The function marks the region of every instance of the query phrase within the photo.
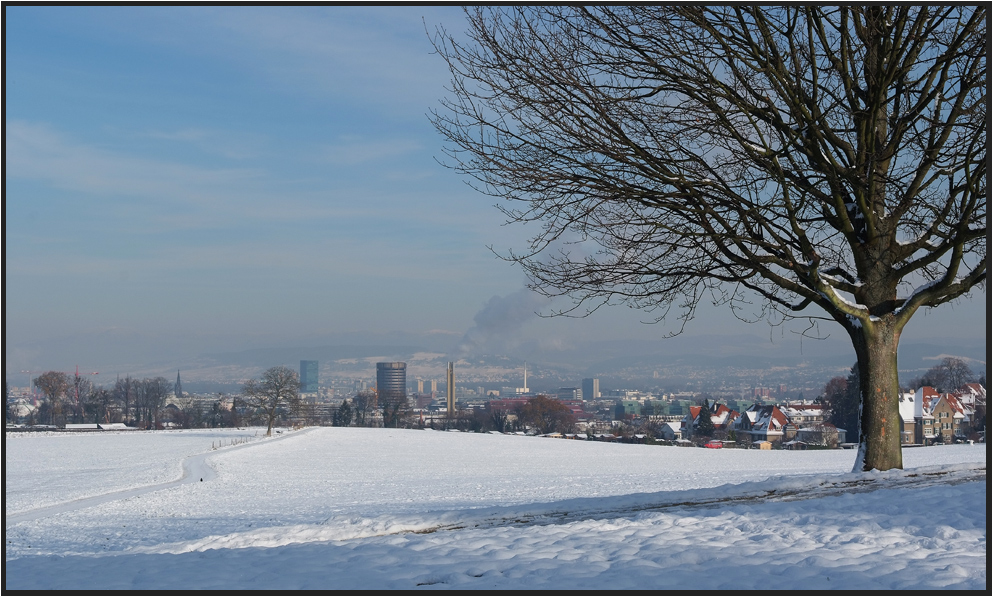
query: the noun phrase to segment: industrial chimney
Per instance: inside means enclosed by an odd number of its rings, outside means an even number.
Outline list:
[[[454,367],[453,362],[448,362],[446,381],[446,394],[447,412],[449,418],[454,418],[455,414],[455,390]]]

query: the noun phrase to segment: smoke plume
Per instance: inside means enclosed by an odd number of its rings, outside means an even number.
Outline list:
[[[475,353],[497,353],[504,352],[520,343],[522,330],[525,324],[536,316],[536,312],[551,301],[546,298],[525,288],[511,294],[491,297],[474,317],[475,325],[466,332],[458,346],[458,352],[462,354]]]

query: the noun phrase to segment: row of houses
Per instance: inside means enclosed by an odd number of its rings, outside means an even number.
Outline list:
[[[757,403],[740,413],[722,404],[712,406],[711,418],[716,434],[729,437],[733,434],[737,443],[807,444],[837,446],[846,443],[847,430],[839,428],[827,421],[828,412],[818,403],[767,405]],[[900,412],[903,424],[902,439],[903,444],[926,445],[964,440],[967,430],[976,428],[977,412],[985,412],[986,390],[980,383],[970,383],[952,393],[941,393],[927,386],[903,394],[900,399]],[[669,422],[663,424],[663,438],[691,440],[699,424],[701,406],[694,406],[679,423]]]
[[[826,421],[827,413],[819,403],[775,405],[756,403],[740,413],[722,404],[712,406],[711,420],[717,435],[733,436],[737,444],[766,444],[794,446],[811,444],[835,447],[846,442],[846,430],[840,429]],[[692,439],[698,426],[701,407],[692,407],[680,424],[683,439]]]
[[[967,430],[976,427],[977,410],[981,414],[986,408],[986,389],[979,383],[968,383],[958,390],[948,393],[941,393],[931,386],[920,387],[914,392],[903,393],[900,400],[900,412],[903,425],[902,434],[902,443],[925,445],[939,442],[948,443],[965,438]]]

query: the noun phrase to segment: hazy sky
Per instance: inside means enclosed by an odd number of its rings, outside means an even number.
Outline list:
[[[223,338],[227,348],[349,331],[450,331],[456,338],[478,323],[473,317],[496,297],[522,297],[523,274],[489,252],[520,246],[528,230],[506,226],[491,200],[468,189],[457,174],[437,164],[442,142],[426,115],[445,93],[447,70],[432,50],[425,27],[464,31],[464,17],[457,7],[12,7],[5,7],[5,353],[41,340],[120,329],[156,337]],[[662,330],[638,323],[648,317],[621,307],[602,312],[587,321],[537,321],[526,329],[554,341],[659,336]],[[986,295],[981,293],[940,312],[918,315],[903,340],[931,335],[984,338]],[[723,312],[707,312],[690,332],[749,331]]]

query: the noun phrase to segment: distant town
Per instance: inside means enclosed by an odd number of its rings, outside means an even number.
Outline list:
[[[713,392],[667,391],[662,387],[634,389],[602,387],[600,378],[582,378],[572,385],[538,390],[529,386],[527,364],[521,366],[521,385],[459,383],[457,365],[449,361],[443,379],[408,378],[406,361],[376,362],[376,377],[320,377],[318,360],[300,360],[298,371],[287,367],[270,368],[257,387],[253,381],[234,392],[191,392],[184,390],[181,370],[174,379],[119,377],[111,387],[98,387],[83,374],[48,371],[33,379],[31,387],[6,387],[6,429],[88,431],[226,427],[254,425],[395,427],[537,435],[565,439],[729,448],[786,449],[852,448],[858,443],[858,378],[854,367],[848,376],[833,376],[819,392],[783,384]],[[976,377],[962,360],[947,358],[907,386],[900,399],[904,446],[986,440],[986,378]],[[282,374],[289,392],[265,394],[266,381],[273,372]]]

